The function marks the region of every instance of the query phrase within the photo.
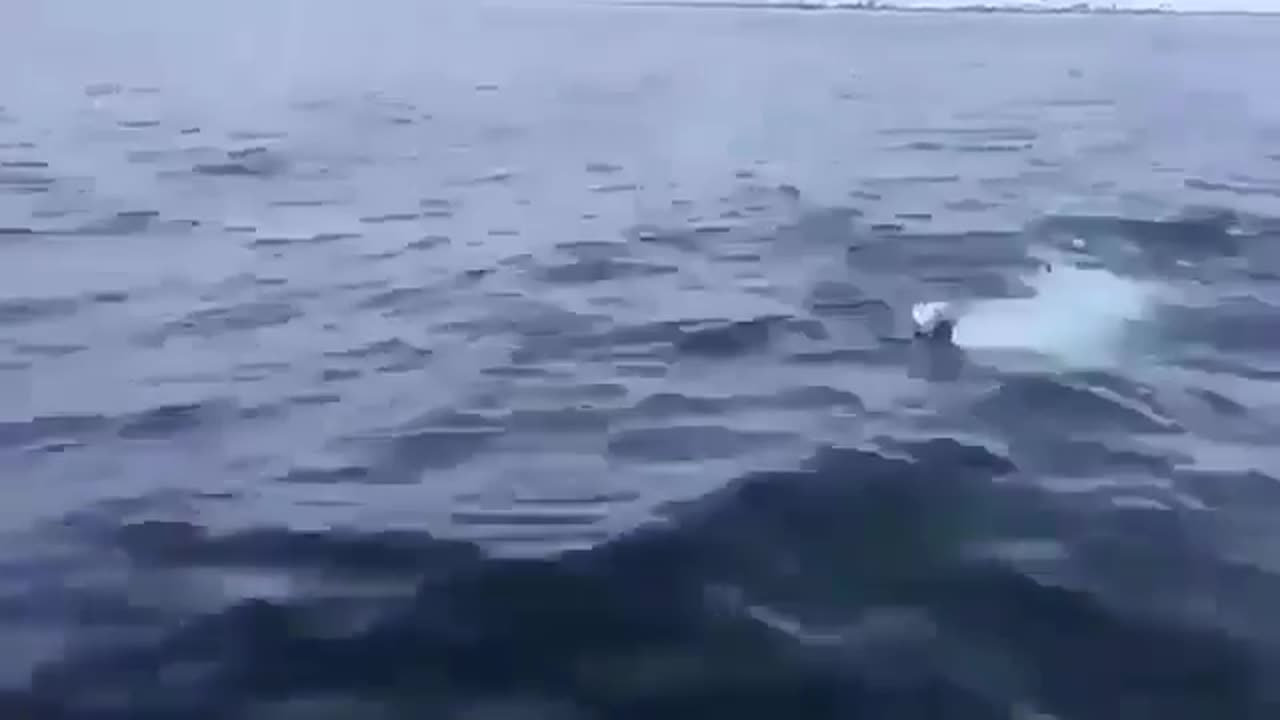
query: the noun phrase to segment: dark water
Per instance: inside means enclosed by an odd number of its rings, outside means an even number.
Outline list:
[[[1280,718],[1280,313],[1280,23],[1256,18],[1068,18],[506,7],[408,2],[48,2],[11,2],[0,30],[0,530],[0,712],[6,718],[805,718],[1087,720]],[[911,339],[909,304],[937,298],[977,300],[955,348]]]

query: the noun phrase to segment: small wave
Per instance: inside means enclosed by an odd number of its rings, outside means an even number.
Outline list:
[[[289,169],[290,165],[286,157],[277,150],[267,146],[255,146],[247,148],[227,151],[224,158],[206,162],[195,163],[192,167],[192,172],[198,175],[229,177],[255,177],[266,178],[281,175]]]
[[[1146,400],[1089,382],[1083,378],[1051,377],[1035,374],[1022,374],[1009,377],[994,391],[976,403],[972,409],[976,416],[1001,428],[1016,436],[1032,431],[1043,433],[1045,437],[1058,437],[1065,433],[1086,432],[1164,433],[1178,430],[1177,424]],[[1038,413],[1042,408],[1053,408],[1051,416]]]
[[[1280,308],[1257,297],[1244,296],[1223,299],[1212,307],[1202,308],[1181,308],[1170,324],[1168,335],[1180,341],[1214,351],[1271,353],[1280,348]]]
[[[301,311],[289,302],[263,300],[193,311],[181,318],[167,323],[149,335],[146,340],[156,344],[162,344],[173,338],[182,336],[211,337],[227,333],[242,332],[273,326],[283,325],[301,316]]]
[[[1207,260],[1238,255],[1242,249],[1241,239],[1235,231],[1243,219],[1234,211],[1217,208],[1201,208],[1185,211],[1177,216],[1154,219],[1097,215],[1056,215],[1048,217],[1037,224],[1036,231],[1050,237],[1088,238],[1092,250],[1109,258],[1120,258],[1127,245],[1138,250],[1148,263],[1160,266],[1167,265],[1171,261]]]
[[[70,316],[80,309],[82,305],[74,298],[57,297],[53,298],[8,298],[0,299],[0,326],[19,325],[49,319]]]

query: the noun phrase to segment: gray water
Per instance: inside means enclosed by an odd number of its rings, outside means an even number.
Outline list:
[[[98,3],[54,0],[6,8],[0,46],[0,475],[4,478],[1,702],[31,717],[308,717],[321,710],[361,717],[617,717],[1138,718],[1274,717],[1277,568],[1280,249],[1280,22],[1262,18],[841,13],[393,2]],[[912,339],[909,305],[937,298],[971,305],[954,347]]]

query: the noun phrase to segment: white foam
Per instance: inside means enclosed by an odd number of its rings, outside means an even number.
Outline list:
[[[1134,322],[1147,318],[1155,307],[1155,287],[1137,280],[1122,277],[1102,269],[1076,267],[1068,263],[1059,263],[1051,270],[1042,270],[1029,281],[1036,294],[1025,298],[979,300],[968,306],[954,328],[953,343],[968,350],[1021,350],[1049,356],[1067,363],[1080,365],[1105,364],[1117,360],[1124,340]]]

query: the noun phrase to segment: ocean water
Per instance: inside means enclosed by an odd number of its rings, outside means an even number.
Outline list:
[[[1027,720],[1264,720],[1280,715],[1280,166],[1280,19],[1219,17],[1064,17],[618,8],[527,3],[11,1],[0,24],[0,594],[0,715],[6,718],[443,718],[447,719],[812,718]],[[964,305],[953,345],[913,339],[909,308],[929,299]]]

